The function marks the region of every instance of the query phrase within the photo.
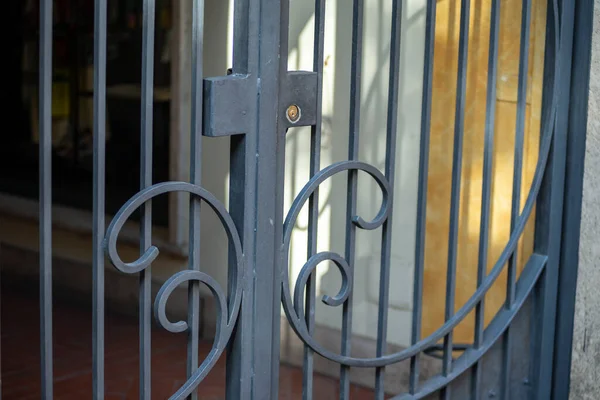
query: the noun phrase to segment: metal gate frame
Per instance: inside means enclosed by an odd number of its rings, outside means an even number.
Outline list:
[[[480,265],[477,292],[457,313],[447,305],[445,324],[428,338],[420,338],[420,296],[422,291],[424,219],[427,184],[427,158],[436,0],[428,0],[420,170],[414,330],[412,348],[386,355],[387,305],[389,289],[392,201],[400,51],[401,0],[393,0],[386,166],[384,172],[358,161],[363,0],[353,0],[350,145],[348,160],[320,170],[321,102],[325,0],[315,0],[315,27],[314,72],[287,71],[289,0],[236,0],[234,14],[234,63],[230,76],[202,79],[204,0],[193,0],[193,84],[190,182],[165,182],[152,185],[152,115],[154,40],[154,0],[144,0],[140,192],[124,205],[105,231],[106,36],[107,26],[106,0],[95,0],[94,71],[94,234],[93,398],[104,399],[104,251],[118,270],[140,276],[140,399],[150,399],[151,265],[159,250],[151,244],[151,199],[157,195],[178,191],[190,193],[190,269],[175,274],[165,283],[154,301],[154,314],[159,324],[168,331],[188,333],[188,380],[171,398],[198,398],[195,389],[227,348],[227,399],[276,399],[278,391],[280,304],[294,330],[305,344],[303,399],[312,399],[314,352],[341,364],[340,399],[349,399],[350,367],[376,367],[375,399],[383,399],[385,365],[411,359],[410,392],[395,399],[420,399],[439,392],[443,399],[454,398],[452,386],[459,375],[471,373],[470,397],[480,399],[483,368],[478,363],[499,338],[503,337],[501,395],[510,398],[511,323],[526,300],[532,296],[536,310],[532,320],[540,342],[531,343],[530,396],[538,400],[565,399],[569,390],[568,369],[570,365],[586,124],[593,0],[550,0],[544,78],[542,161],[523,212],[513,210],[511,239],[497,264],[487,277]],[[40,28],[40,265],[42,398],[52,399],[52,206],[51,155],[52,0],[41,0]],[[377,356],[369,359],[351,358],[352,281],[356,230],[382,228],[382,261]],[[348,171],[347,236],[345,254],[316,253],[318,186],[329,176]],[[343,286],[336,296],[322,298],[328,306],[343,306],[344,322],[341,355],[325,349],[313,340],[315,291],[312,275],[319,262],[331,260],[343,275]],[[470,0],[462,0],[452,199],[447,304],[454,304],[458,207],[463,125]],[[199,268],[201,199],[219,216],[230,241],[229,283],[226,290]],[[294,126],[311,126],[311,178],[284,219],[283,196],[286,129]],[[230,210],[201,186],[201,133],[206,136],[231,136]],[[307,201],[310,212],[308,258],[293,291],[289,288],[287,249],[294,220]],[[217,335],[211,353],[203,360],[198,360],[200,282],[210,288],[218,307]],[[368,222],[355,215],[358,170],[366,172],[381,186],[383,205],[374,220]],[[142,208],[140,259],[124,263],[117,253],[117,236],[129,216],[138,208]],[[508,270],[507,304],[484,332],[481,300],[507,262]],[[528,214],[537,203],[535,253],[517,282],[513,252]],[[459,359],[452,360],[452,329],[474,308],[477,314],[476,341]],[[443,338],[443,373],[420,385],[418,371],[419,355]],[[182,283],[189,283],[189,321],[170,322],[164,308],[171,292]],[[493,0],[492,20],[495,30],[490,42],[490,87],[494,88],[500,0]],[[522,124],[527,62],[521,62],[518,105]],[[492,137],[493,129],[486,129],[486,144]],[[522,141],[523,128],[517,126],[517,139]],[[524,10],[530,10],[531,0],[524,0]],[[489,179],[491,161],[488,156],[486,173]],[[490,206],[488,192],[482,207]],[[488,110],[488,126],[494,126]]]
[[[569,78],[569,105],[562,111],[568,113],[568,125],[567,129],[563,217],[556,317],[556,329],[554,343],[554,350],[552,390],[552,400],[568,399],[570,391],[571,363],[576,294],[579,259],[580,224],[581,218],[583,191],[584,163],[586,151],[586,136],[587,132],[589,87],[592,46],[594,7],[594,0],[575,0],[573,4],[573,33],[572,44],[565,52],[564,57],[569,58],[572,66]]]

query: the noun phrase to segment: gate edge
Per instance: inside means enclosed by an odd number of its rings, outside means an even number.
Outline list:
[[[561,250],[559,268],[559,289],[557,298],[556,329],[554,345],[555,353],[553,364],[553,376],[561,378],[552,380],[552,399],[568,399],[570,388],[570,377],[576,293],[579,259],[580,229],[583,191],[584,162],[586,147],[590,71],[591,65],[591,43],[593,28],[593,0],[575,0],[575,7],[572,59],[572,68],[570,76],[570,97],[568,113],[568,126],[563,217],[563,228],[561,238]]]

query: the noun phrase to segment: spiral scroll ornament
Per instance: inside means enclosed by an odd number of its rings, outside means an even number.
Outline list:
[[[210,291],[216,301],[217,309],[217,328],[214,342],[211,350],[198,368],[170,399],[183,399],[189,396],[214,366],[226,347],[232,335],[233,329],[239,313],[242,297],[242,284],[244,265],[244,260],[241,242],[233,220],[223,204],[213,195],[202,187],[184,182],[164,182],[149,187],[137,193],[119,210],[108,227],[104,243],[105,250],[112,264],[119,270],[125,273],[132,274],[140,272],[149,267],[159,254],[158,248],[154,246],[149,247],[137,260],[128,263],[123,261],[117,251],[117,242],[119,234],[124,225],[133,212],[148,201],[157,196],[172,192],[186,192],[201,199],[210,206],[220,220],[226,232],[235,257],[235,267],[229,277],[231,290],[228,303],[227,295],[220,285],[209,275],[199,271],[187,270],[181,271],[175,274],[165,282],[157,294],[154,305],[154,313],[159,325],[168,331],[175,333],[184,332],[189,329],[186,321],[171,322],[166,315],[166,305],[170,296],[179,285],[188,282],[196,282],[204,284]]]

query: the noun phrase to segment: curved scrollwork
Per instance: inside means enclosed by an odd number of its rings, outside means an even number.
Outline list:
[[[313,176],[313,178],[308,182],[295,199],[289,211],[284,224],[284,237],[283,244],[284,248],[289,247],[293,228],[295,223],[302,208],[321,183],[340,172],[352,170],[365,172],[375,179],[381,189],[383,196],[383,200],[380,210],[372,221],[365,221],[361,216],[354,216],[351,221],[361,229],[372,230],[378,228],[386,220],[389,213],[389,207],[390,189],[388,181],[382,173],[375,167],[366,163],[357,161],[343,161],[331,165],[325,168]]]
[[[373,221],[367,223],[358,217],[352,219],[353,223],[363,229],[375,229],[383,223],[388,215],[389,209],[388,205],[390,188],[385,177],[374,167],[364,163],[351,161],[338,163],[322,170],[309,181],[294,201],[285,222],[282,252],[282,301],[284,310],[290,324],[300,339],[314,351],[324,357],[343,365],[354,367],[382,367],[405,360],[418,354],[435,344],[453,330],[480,302],[499,276],[516,247],[534,207],[539,193],[546,168],[554,135],[555,120],[558,95],[557,81],[551,87],[551,100],[550,109],[542,123],[542,135],[538,161],[530,190],[521,214],[517,220],[508,242],[491,270],[478,288],[460,309],[439,328],[429,336],[399,352],[371,358],[357,358],[338,354],[325,348],[314,340],[307,327],[301,302],[308,276],[314,269],[318,263],[326,259],[332,260],[330,253],[321,253],[310,258],[302,269],[294,290],[294,303],[290,292],[288,271],[289,251],[292,229],[301,209],[311,195],[324,180],[343,170],[361,170],[366,172],[377,181],[382,190],[384,199],[381,209]],[[335,263],[342,273],[343,287],[341,293],[346,299],[351,290],[352,266],[348,266],[341,256],[337,256]],[[509,316],[504,316],[505,324],[500,328],[504,331],[521,306],[517,306],[507,312]],[[553,0],[553,17],[555,26],[559,26],[557,1]],[[535,262],[531,268],[536,268],[536,278],[545,266],[545,262]],[[559,29],[555,29],[555,36],[552,45],[559,50]],[[554,69],[558,71],[560,57],[555,57]],[[447,384],[451,379],[447,377],[436,383]],[[340,305],[342,303],[334,302],[328,305]]]
[[[226,347],[231,337],[239,309],[241,297],[241,289],[235,291],[240,293],[239,300],[234,300],[233,311],[227,317],[227,308],[226,295],[218,283],[210,276],[199,271],[185,270],[176,274],[166,281],[157,295],[154,306],[155,318],[164,329],[174,333],[183,332],[188,329],[187,321],[179,321],[175,323],[168,320],[166,313],[166,304],[171,293],[182,283],[194,281],[201,282],[207,286],[217,301],[217,319],[215,339],[211,350],[199,367],[170,399],[184,399],[188,397],[212,369]]]
[[[333,297],[326,295],[323,296],[322,300],[324,304],[334,307],[342,305],[347,299],[350,294],[353,278],[351,269],[347,262],[343,257],[336,253],[330,252],[323,252],[314,255],[308,260],[299,273],[294,290],[294,306],[299,318],[304,319],[304,310],[302,302],[304,290],[308,279],[311,274],[321,262],[329,260],[334,263],[340,271],[342,275],[342,286],[338,294]]]
[[[223,225],[235,255],[235,267],[228,279],[232,282],[229,304],[226,299],[227,295],[218,283],[210,276],[200,271],[186,270],[176,273],[164,283],[156,297],[154,305],[155,318],[164,329],[175,333],[187,331],[188,326],[186,321],[171,322],[166,315],[166,305],[170,296],[177,287],[183,283],[190,282],[196,282],[204,284],[210,291],[216,300],[217,308],[217,329],[214,342],[211,350],[199,367],[170,399],[185,399],[198,385],[211,370],[224,350],[231,337],[236,320],[239,313],[242,297],[242,285],[244,260],[241,243],[237,230],[231,217],[222,203],[213,195],[202,187],[185,182],[164,182],[149,187],[141,191],[131,198],[117,213],[108,227],[104,242],[104,246],[110,260],[116,268],[123,272],[131,274],[139,272],[147,268],[155,260],[159,253],[158,247],[150,246],[138,260],[128,263],[123,261],[117,251],[117,245],[118,235],[126,222],[133,212],[146,202],[157,196],[171,192],[186,192],[201,199],[211,207],[218,217]]]
[[[547,257],[534,254],[526,265],[521,274],[517,288],[513,308],[501,308],[488,325],[486,329],[486,334],[480,344],[479,348],[469,347],[465,351],[453,364],[452,371],[446,376],[438,376],[423,385],[417,393],[399,395],[392,398],[392,400],[415,400],[427,398],[464,373],[483,357],[502,335],[517,315],[518,311],[522,308],[525,302],[532,291],[547,261]]]
[[[342,286],[338,294],[332,297],[326,295],[321,300],[326,304],[333,307],[342,305],[348,298],[351,292],[353,284],[353,271],[349,264],[341,255],[331,252],[324,252],[313,255],[304,265],[297,278],[294,290],[293,301],[289,285],[289,274],[287,268],[292,231],[299,214],[303,207],[311,196],[324,181],[341,172],[348,171],[363,171],[372,177],[378,184],[382,192],[382,204],[376,216],[370,222],[357,215],[352,217],[352,223],[362,229],[373,230],[381,226],[386,220],[390,211],[391,192],[389,182],[381,172],[373,166],[359,161],[342,161],[323,169],[312,178],[295,199],[286,218],[283,230],[284,234],[282,250],[282,301],[284,310],[291,325],[300,338],[318,353],[329,359],[345,364],[344,357],[334,353],[324,348],[312,338],[308,331],[304,318],[303,298],[305,286],[309,276],[319,264],[325,261],[331,261],[340,271],[342,279]]]

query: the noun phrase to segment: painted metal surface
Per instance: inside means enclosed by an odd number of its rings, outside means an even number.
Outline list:
[[[143,36],[140,191],[124,205],[105,230],[105,146],[107,14],[105,0],[95,0],[94,55],[94,275],[93,398],[104,399],[104,255],[121,272],[140,276],[140,399],[150,399],[152,311],[159,326],[171,332],[188,334],[187,381],[172,395],[171,399],[198,398],[197,387],[227,349],[227,399],[277,399],[281,308],[291,327],[304,344],[303,399],[313,399],[314,353],[340,364],[339,399],[350,399],[350,368],[375,368],[374,397],[381,400],[387,394],[383,379],[386,365],[410,360],[410,383],[408,393],[394,394],[396,399],[488,397],[551,399],[552,389],[554,359],[563,359],[562,346],[555,349],[556,299],[559,283],[569,278],[560,272],[561,260],[575,245],[562,236],[565,169],[569,137],[569,109],[575,4],[571,1],[553,0],[549,2],[541,142],[536,172],[524,205],[519,211],[525,116],[531,0],[523,0],[513,194],[510,238],[492,269],[486,274],[494,134],[499,24],[502,0],[492,0],[482,206],[480,250],[476,291],[460,309],[455,310],[456,267],[470,12],[471,1],[462,0],[456,100],[445,322],[432,335],[421,338],[427,176],[436,11],[436,0],[427,1],[425,54],[415,259],[412,346],[395,353],[386,352],[390,277],[390,254],[397,127],[402,1],[393,2],[384,171],[359,160],[361,78],[364,0],[353,0],[349,144],[348,159],[320,169],[324,48],[325,0],[315,0],[314,69],[307,72],[287,70],[289,0],[236,0],[234,12],[234,59],[229,75],[204,79],[202,66],[203,48],[204,0],[193,0],[191,151],[190,182],[152,183],[152,117],[155,1],[143,0]],[[41,0],[40,81],[40,264],[42,371],[43,398],[52,399],[51,138],[52,0]],[[381,229],[380,286],[376,354],[369,358],[352,357],[352,302],[357,231]],[[151,298],[151,267],[160,250],[152,244],[152,198],[171,192],[190,193],[189,267],[167,279],[155,299]],[[336,174],[348,174],[345,253],[317,252],[318,186]],[[321,297],[325,305],[343,309],[342,337],[339,353],[323,346],[314,339],[316,291],[315,269],[327,260],[339,270],[343,281],[338,293]],[[283,206],[285,135],[291,126],[311,126],[310,178],[286,213]],[[229,240],[230,254],[227,288],[200,270],[201,202],[219,217]],[[231,175],[228,207],[201,186],[202,136],[230,136]],[[198,359],[200,284],[207,286],[217,305],[217,331],[212,350],[204,360]],[[305,204],[309,211],[307,260],[291,288],[288,264],[292,228]],[[357,215],[357,176],[361,170],[377,183],[382,195],[381,208],[370,222]],[[116,251],[119,232],[133,212],[141,209],[140,259],[125,263]],[[535,251],[517,280],[515,259],[518,242],[533,208],[537,206]],[[508,266],[507,301],[484,330],[484,295]],[[186,282],[189,289],[188,321],[169,321],[164,307],[174,289]],[[419,377],[419,357],[437,347],[442,351],[443,368],[439,375],[422,383]],[[453,329],[474,310],[476,317],[474,344],[453,344]],[[559,337],[569,336],[568,322],[560,322]],[[570,297],[557,306],[572,313]],[[577,214],[577,202],[568,199],[568,211]],[[581,169],[566,172],[580,180]],[[565,390],[555,383],[555,394]],[[575,221],[565,221],[570,230]],[[454,358],[454,349],[463,353]]]

